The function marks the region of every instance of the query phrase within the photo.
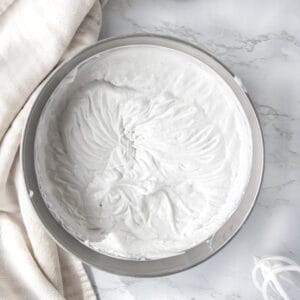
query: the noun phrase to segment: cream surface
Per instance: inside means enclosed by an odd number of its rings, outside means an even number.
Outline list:
[[[249,178],[252,156],[252,144],[250,127],[236,96],[223,80],[209,67],[188,55],[166,48],[155,46],[130,46],[117,48],[97,55],[82,63],[66,77],[52,95],[40,119],[35,144],[35,166],[41,191],[47,205],[55,217],[72,235],[92,248],[110,255],[133,259],[152,259],[175,255],[188,249],[213,235],[233,213],[239,203]]]

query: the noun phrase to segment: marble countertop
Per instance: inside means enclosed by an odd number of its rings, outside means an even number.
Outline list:
[[[240,77],[251,96],[262,126],[265,143],[266,162],[264,180],[258,200],[250,217],[239,233],[224,249],[207,261],[187,271],[165,277],[144,279],[118,276],[92,269],[99,294],[101,300],[150,300],[154,299],[179,300],[213,299],[244,300],[262,299],[261,295],[254,287],[251,277],[251,271],[254,265],[254,256],[275,255],[285,255],[300,262],[300,184],[300,19],[300,0],[258,0],[246,1],[226,0],[222,1],[212,0],[110,0],[103,12],[102,38],[134,33],[146,32],[172,35],[204,47],[218,58]]]

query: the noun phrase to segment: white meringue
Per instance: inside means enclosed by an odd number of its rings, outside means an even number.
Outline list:
[[[35,165],[42,194],[52,213],[70,233],[94,249],[109,255],[133,259],[154,259],[178,254],[200,243],[216,232],[232,214],[238,205],[248,181],[252,162],[252,146],[251,131],[246,117],[234,93],[218,74],[206,65],[190,56],[167,48],[146,45],[122,47],[101,53],[82,63],[62,81],[49,100],[39,122],[35,144]]]

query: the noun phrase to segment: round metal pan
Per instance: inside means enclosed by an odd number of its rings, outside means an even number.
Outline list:
[[[121,275],[140,276],[146,277],[166,275],[187,269],[200,263],[210,257],[228,243],[241,227],[250,213],[257,197],[262,179],[264,162],[263,140],[259,123],[249,97],[236,77],[226,67],[210,54],[196,46],[174,38],[163,36],[144,34],[120,37],[101,41],[87,48],[57,69],[50,77],[38,96],[28,117],[23,136],[21,150],[21,160],[27,189],[30,193],[33,206],[45,228],[58,244],[86,263],[103,270]],[[34,164],[34,146],[36,130],[41,113],[51,94],[63,78],[79,63],[96,54],[117,47],[132,45],[146,45],[162,46],[181,51],[198,59],[218,73],[231,88],[240,102],[251,128],[253,144],[253,161],[250,178],[244,194],[237,209],[228,220],[215,234],[205,241],[181,254],[171,257],[154,260],[137,261],[111,257],[92,250],[80,242],[63,229],[50,213],[43,200],[37,182]]]

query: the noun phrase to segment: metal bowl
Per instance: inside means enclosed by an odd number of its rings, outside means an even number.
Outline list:
[[[181,271],[196,265],[210,257],[228,243],[241,227],[250,213],[258,193],[262,179],[264,162],[263,141],[260,126],[256,114],[248,96],[239,81],[226,67],[210,54],[196,46],[177,39],[164,36],[148,35],[134,35],[110,39],[101,41],[87,48],[60,67],[50,77],[37,98],[28,117],[23,136],[21,154],[22,165],[27,189],[30,193],[33,206],[45,228],[59,245],[73,254],[86,263],[103,270],[122,275],[139,276],[157,276],[169,274]],[[252,131],[253,147],[253,160],[250,178],[244,194],[237,209],[228,220],[215,234],[205,241],[181,254],[175,256],[153,260],[138,261],[134,260],[127,260],[104,255],[89,248],[70,235],[53,217],[46,206],[41,195],[37,182],[34,164],[34,146],[36,130],[41,113],[51,94],[63,78],[76,66],[84,60],[100,52],[117,47],[129,45],[146,45],[162,46],[181,51],[198,59],[206,64],[221,76],[234,92],[244,110]]]

